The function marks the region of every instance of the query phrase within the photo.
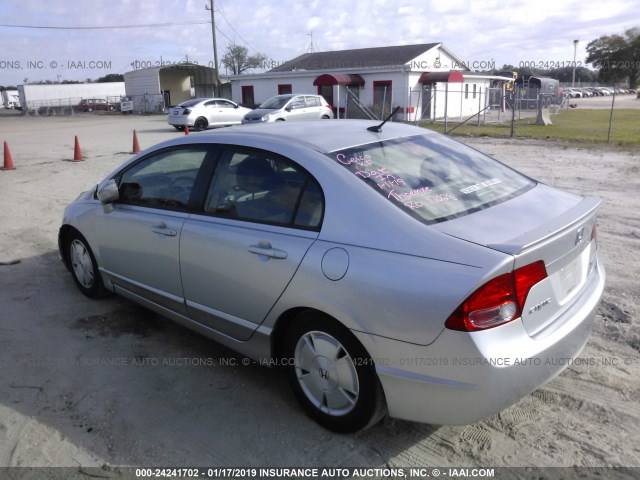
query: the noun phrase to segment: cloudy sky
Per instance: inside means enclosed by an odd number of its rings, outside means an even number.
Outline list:
[[[598,36],[624,32],[627,28],[640,27],[640,9],[637,0],[611,0],[606,3],[594,0],[487,0],[482,2],[466,0],[322,0],[215,0],[219,58],[231,42],[246,46],[251,53],[265,53],[273,62],[281,63],[307,51],[312,37],[316,51],[421,43],[441,42],[468,63],[481,69],[485,66],[533,62],[542,66],[549,62],[571,62],[573,58],[573,40],[578,39],[577,61],[584,63],[587,43]],[[210,14],[204,7],[210,0],[57,0],[53,2],[38,0],[2,0],[0,35],[0,85],[12,85],[41,80],[94,79],[109,73],[123,73],[137,67],[189,60],[208,65],[213,59]],[[41,27],[122,27],[116,28],[70,30],[66,29],[15,28],[6,25]]]

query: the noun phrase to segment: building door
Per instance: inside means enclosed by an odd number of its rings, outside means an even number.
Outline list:
[[[391,112],[392,98],[392,81],[373,81],[373,97],[374,113],[381,115],[381,120]]]
[[[425,120],[431,119],[432,101],[432,83],[423,83],[422,100],[422,120],[427,119]]]
[[[242,101],[242,105],[246,107],[253,108],[255,107],[254,94],[254,86],[242,86],[241,89]]]
[[[333,87],[332,85],[320,85],[316,88],[318,89],[318,94],[324,97],[324,98],[330,106],[331,106],[335,114],[336,108],[336,106],[334,106]]]

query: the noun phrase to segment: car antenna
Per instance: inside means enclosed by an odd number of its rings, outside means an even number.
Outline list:
[[[380,125],[368,127],[367,130],[370,131],[378,133],[382,131],[382,126],[390,120],[401,107],[397,106],[391,113]]]

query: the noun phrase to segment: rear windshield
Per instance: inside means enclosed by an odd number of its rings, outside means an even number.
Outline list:
[[[196,105],[202,102],[204,100],[202,99],[193,99],[181,103],[177,106],[180,107],[191,107]]]
[[[435,223],[465,215],[505,201],[521,194],[533,187],[535,182],[501,163],[471,148],[440,135],[420,135],[362,145],[329,153],[329,157],[368,184],[391,202],[425,223]]]

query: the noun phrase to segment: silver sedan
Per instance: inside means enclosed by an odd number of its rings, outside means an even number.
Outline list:
[[[253,110],[241,106],[229,100],[220,98],[197,98],[183,102],[176,106],[170,107],[168,117],[168,123],[178,130],[184,130],[185,126],[198,130],[204,130],[211,126],[224,126],[240,124],[244,116]]]
[[[442,135],[408,125],[389,123],[378,129],[369,121],[291,123],[227,129],[165,142],[132,158],[67,207],[59,234],[60,254],[79,290],[90,298],[116,292],[234,349],[264,365],[284,367],[294,393],[307,413],[324,427],[347,433],[370,426],[387,414],[392,417],[435,424],[466,424],[502,410],[561,372],[579,354],[588,339],[606,278],[596,250],[596,216],[600,200],[565,192],[536,181],[483,154]]]

